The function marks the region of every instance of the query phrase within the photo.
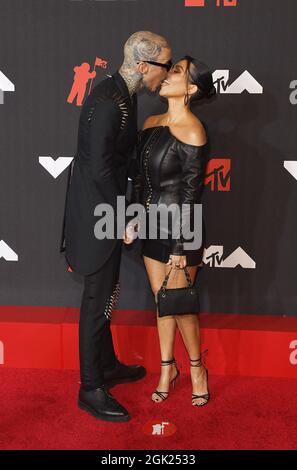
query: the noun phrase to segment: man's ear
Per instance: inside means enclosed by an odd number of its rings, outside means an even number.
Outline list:
[[[191,95],[195,94],[198,90],[198,89],[197,85],[193,84],[189,84],[188,87],[188,94]]]
[[[138,62],[140,63],[136,65],[136,70],[141,73],[144,74],[146,74],[148,70],[148,64],[144,62]]]

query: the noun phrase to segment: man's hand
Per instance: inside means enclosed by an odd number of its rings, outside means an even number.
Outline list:
[[[184,268],[187,264],[186,259],[186,255],[173,255],[171,254],[167,263],[165,264],[168,265],[173,265],[171,266],[175,269]]]

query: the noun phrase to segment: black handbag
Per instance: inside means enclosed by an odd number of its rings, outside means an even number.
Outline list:
[[[200,312],[200,307],[198,293],[197,289],[193,285],[189,273],[185,267],[181,269],[183,269],[187,279],[188,283],[188,287],[174,288],[167,289],[166,287],[172,268],[170,270],[166,276],[161,287],[158,291],[157,296],[158,316],[161,317],[172,315],[196,313]]]

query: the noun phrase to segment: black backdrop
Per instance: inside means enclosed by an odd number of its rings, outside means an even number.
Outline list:
[[[107,68],[96,67],[97,74],[92,86],[119,68],[122,61],[123,44],[130,34],[138,30],[150,30],[166,36],[172,44],[174,61],[188,53],[209,64],[218,77],[229,75],[229,81],[219,81],[217,101],[197,107],[194,111],[208,126],[212,144],[211,156],[213,167],[231,166],[227,186],[206,184],[204,195],[204,212],[207,223],[207,248],[204,267],[199,276],[202,308],[206,312],[297,315],[296,209],[297,179],[285,167],[284,161],[292,161],[291,167],[296,168],[296,101],[293,96],[297,70],[296,37],[297,4],[295,0],[238,0],[236,6],[230,6],[228,1],[206,0],[204,6],[185,6],[185,0],[0,0],[0,90],[0,150],[1,162],[0,185],[0,278],[1,305],[22,305],[79,306],[82,290],[82,277],[67,272],[64,258],[59,249],[69,158],[75,154],[80,106],[66,102],[73,83],[74,67],[86,61],[93,68],[96,57],[107,60]],[[136,243],[132,250],[125,247],[121,272],[121,291],[119,308],[145,309],[154,307],[153,299]],[[157,96],[144,93],[139,96],[139,127],[147,115],[164,112],[164,105]],[[39,157],[53,158],[50,168],[59,168],[55,177],[41,164],[51,160]],[[222,261],[214,257],[214,253],[220,253]]]

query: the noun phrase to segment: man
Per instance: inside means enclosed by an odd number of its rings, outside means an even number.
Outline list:
[[[119,277],[121,254],[123,239],[98,239],[94,234],[95,219],[94,210],[99,203],[107,203],[111,205],[117,220],[117,196],[125,196],[130,167],[132,168],[132,153],[137,139],[137,92],[145,87],[154,92],[165,78],[171,67],[171,50],[169,44],[162,36],[146,31],[141,31],[133,34],[126,42],[124,48],[124,61],[119,70],[96,86],[86,100],[82,109],[79,122],[77,155],[70,170],[64,221],[64,227],[60,251],[65,251],[66,259],[72,270],[84,276],[84,290],[81,304],[79,328],[79,340],[81,384],[79,393],[78,406],[99,419],[117,422],[130,420],[129,413],[107,390],[115,384],[139,380],[147,373],[143,366],[130,366],[120,363],[115,355],[110,327],[111,313],[117,299],[119,288]],[[124,228],[130,219],[126,215]],[[123,238],[127,233],[123,229]]]

